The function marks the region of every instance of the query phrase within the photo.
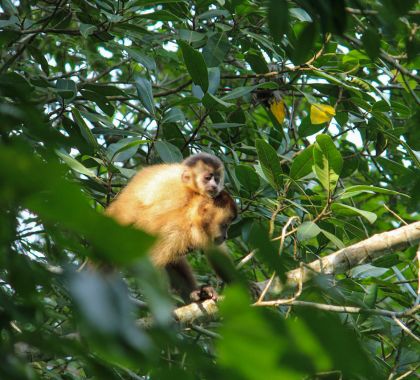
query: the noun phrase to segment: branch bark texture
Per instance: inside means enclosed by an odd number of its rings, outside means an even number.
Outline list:
[[[270,290],[270,294],[276,294],[286,287],[292,287],[307,281],[316,273],[331,274],[338,274],[343,273],[359,265],[367,263],[373,260],[396,251],[404,249],[411,245],[417,245],[420,241],[420,222],[416,222],[409,225],[390,231],[375,235],[365,240],[335,252],[318,260],[312,262],[303,267],[287,272],[286,275],[287,280],[285,284],[282,284],[278,281],[274,282]],[[174,311],[175,318],[180,322],[185,323],[190,323],[198,319],[213,317],[217,314],[218,310],[216,302],[212,300],[208,300],[201,303],[195,303],[179,308]],[[337,311],[334,308],[339,308],[341,312],[349,312],[368,313],[372,310],[364,310],[360,308],[347,307],[328,305],[322,305],[325,310]],[[386,311],[378,311],[372,313],[375,314],[390,316],[398,313]],[[305,306],[303,301],[292,301],[291,306],[296,303],[296,306]],[[262,288],[265,287],[266,281],[257,284]]]

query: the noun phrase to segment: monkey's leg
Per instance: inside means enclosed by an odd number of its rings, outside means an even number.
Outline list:
[[[198,287],[198,286],[190,266],[186,258],[182,256],[180,259],[167,265],[166,269],[169,275],[171,287],[176,290],[185,301],[199,301],[207,299],[217,299],[218,296],[215,290],[210,286],[204,286]]]

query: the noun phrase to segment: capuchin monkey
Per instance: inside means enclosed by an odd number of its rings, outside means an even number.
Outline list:
[[[197,290],[197,285],[190,267],[185,257],[189,251],[206,248],[212,245],[221,245],[227,238],[227,231],[230,224],[237,216],[236,204],[229,194],[223,190],[223,181],[224,171],[222,163],[217,157],[203,152],[189,157],[180,164],[166,164],[149,166],[137,173],[106,210],[106,214],[125,225],[132,225],[152,234],[158,235],[158,239],[150,253],[151,259],[155,266],[167,269],[173,285],[185,300],[188,296],[195,301],[211,298],[216,299],[217,294],[212,287],[205,286]]]

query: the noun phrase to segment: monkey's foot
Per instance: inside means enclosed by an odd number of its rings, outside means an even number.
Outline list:
[[[198,289],[190,293],[190,299],[195,302],[203,301],[208,299],[217,300],[219,297],[218,293],[217,293],[213,287],[207,285],[203,285]]]

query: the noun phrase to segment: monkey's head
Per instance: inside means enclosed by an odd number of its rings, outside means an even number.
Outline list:
[[[218,245],[222,244],[227,238],[227,233],[229,226],[237,216],[237,208],[235,203],[231,196],[223,189],[216,197],[211,200],[204,200],[200,206],[199,212],[202,219],[201,221],[201,225],[206,234],[209,239],[209,243],[212,243]]]
[[[191,156],[184,160],[183,164],[185,168],[182,174],[182,180],[186,186],[195,192],[208,197],[213,198],[219,194],[223,188],[224,182],[224,170],[223,165],[220,159],[213,155],[205,153],[200,153]]]

